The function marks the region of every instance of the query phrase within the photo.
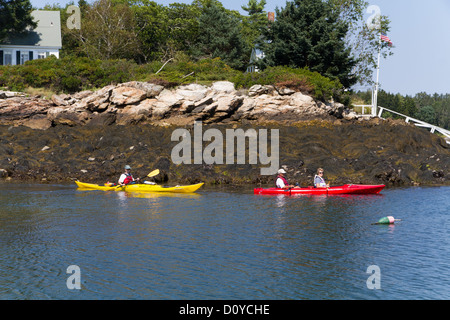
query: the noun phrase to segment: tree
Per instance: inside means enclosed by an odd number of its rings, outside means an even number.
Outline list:
[[[249,0],[247,6],[241,6],[242,9],[248,13],[248,16],[244,16],[242,19],[243,31],[244,37],[247,43],[250,47],[254,47],[257,42],[261,36],[263,29],[268,26],[268,21],[267,12],[263,10],[266,4],[266,0]]]
[[[182,51],[188,53],[192,52],[196,44],[198,35],[200,31],[199,26],[199,16],[201,16],[201,10],[197,6],[177,3],[171,3],[167,9],[169,40],[166,44],[166,50],[173,53],[170,57],[174,57],[176,52]]]
[[[399,112],[409,116],[414,117],[415,115],[418,111],[416,104],[413,98],[409,96],[408,95],[404,97],[399,94],[398,95],[400,98],[400,105],[398,110]]]
[[[250,49],[245,42],[241,32],[240,22],[234,14],[227,11],[221,7],[213,3],[213,4],[204,6],[201,16],[199,18],[199,31],[197,39],[196,46],[193,51],[194,57],[199,58],[205,57],[212,58],[220,57],[224,61],[232,68],[240,70],[245,70],[249,59]]]
[[[31,15],[32,10],[32,6],[29,0],[0,0],[0,42],[3,42],[8,36],[13,35],[20,35],[26,33],[29,29],[33,29],[37,27],[37,22],[33,21],[33,17]]]
[[[344,39],[348,30],[348,25],[339,19],[339,12],[335,11],[329,3],[319,0],[296,0],[286,3],[286,8],[276,9],[276,19],[264,33],[265,38],[261,45],[265,54],[261,67],[282,65],[297,68],[307,67],[312,71],[316,71],[329,78],[338,79],[347,88],[353,85],[357,79],[350,74],[356,62],[350,55],[350,49],[346,47]]]
[[[153,1],[147,0],[137,0],[131,2],[131,8],[134,14],[136,23],[135,28],[138,35],[138,58],[139,62],[147,62],[158,59],[167,59],[167,55],[164,51],[164,47],[169,38],[169,31],[167,10],[165,6],[160,5]]]
[[[431,124],[435,124],[436,122],[436,114],[435,109],[431,106],[425,106],[421,108],[417,115],[418,119]]]
[[[134,58],[138,44],[134,16],[128,4],[117,2],[110,0],[98,0],[90,6],[82,19],[81,28],[78,32],[78,36],[83,45],[81,48],[86,55],[91,58],[105,59]]]
[[[380,32],[387,34],[390,29],[390,21],[387,16],[381,15],[379,25],[380,29],[376,28],[369,28],[366,20],[364,16],[369,6],[369,2],[362,0],[328,0],[334,11],[339,14],[339,19],[348,26],[348,31],[345,37],[346,48],[350,49],[352,57],[355,59],[356,63],[351,73],[358,79],[358,82],[362,85],[368,84],[373,85],[375,81],[373,75],[374,71],[377,67],[378,57],[378,52],[380,48]],[[385,42],[381,42],[381,54],[383,58],[393,54],[391,46]]]
[[[262,13],[266,4],[266,0],[259,0],[261,1],[255,0],[249,0],[247,6],[241,6],[241,8],[245,11],[247,11],[250,16]]]

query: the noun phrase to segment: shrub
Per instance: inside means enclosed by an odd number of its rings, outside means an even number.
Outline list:
[[[247,73],[239,75],[233,80],[238,88],[249,88],[253,85],[257,84],[266,85],[273,85],[279,87],[287,87],[311,95],[320,100],[328,100],[332,97],[338,101],[342,101],[344,97],[342,90],[343,86],[338,80],[332,80],[317,73],[303,68],[297,68],[297,69],[286,67],[279,66],[275,67],[270,67],[260,72],[252,73]]]
[[[270,67],[261,72],[245,73],[232,69],[221,58],[205,59],[194,61],[182,53],[178,55],[161,69],[163,63],[156,61],[143,65],[138,65],[133,61],[121,59],[109,60],[99,60],[82,57],[66,56],[60,59],[53,57],[29,61],[25,65],[11,66],[0,66],[0,86],[6,86],[13,90],[20,91],[27,87],[44,88],[59,92],[65,92],[72,93],[78,91],[103,87],[107,85],[133,81],[147,81],[169,87],[195,82],[208,85],[215,81],[227,80],[235,83],[237,89],[242,88],[250,88],[253,84],[274,85],[278,87],[285,87],[311,95],[317,99],[325,101],[331,98],[348,105],[350,101],[350,97],[342,91],[342,84],[337,80],[332,80],[307,69],[297,69],[285,67]]]

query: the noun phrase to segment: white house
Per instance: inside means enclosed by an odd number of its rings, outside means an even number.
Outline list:
[[[5,40],[3,43],[0,43],[0,65],[14,65],[23,64],[29,60],[46,58],[51,55],[53,55],[59,58],[59,51],[62,47],[61,31],[60,12],[58,11],[48,11],[36,10],[31,13],[34,19],[37,23],[37,27],[33,30],[22,36]]]
[[[247,68],[246,72],[258,72],[259,70],[257,66],[256,65],[257,61],[263,58],[264,58],[264,52],[259,49],[256,47],[252,49],[249,65]]]

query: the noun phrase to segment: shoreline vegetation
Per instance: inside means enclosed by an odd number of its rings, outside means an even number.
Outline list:
[[[237,90],[247,91],[254,85],[271,85],[301,92],[323,102],[327,102],[331,99],[350,107],[354,105],[369,105],[371,101],[371,92],[353,92],[344,90],[339,80],[332,80],[306,68],[293,68],[280,66],[267,68],[261,71],[252,73],[242,72],[231,68],[219,58],[211,59],[207,58],[196,62],[181,54],[166,64],[155,61],[151,63],[140,65],[132,61],[123,59],[109,60],[92,59],[80,57],[68,57],[57,59],[53,56],[43,59],[28,61],[24,65],[10,66],[0,66],[0,90],[7,91],[20,91],[32,96],[37,96],[49,99],[56,94],[69,94],[88,90],[93,91],[98,90],[108,85],[134,81],[140,81],[161,85],[169,89],[193,83],[204,85],[209,85],[217,81],[229,81],[234,83]],[[424,92],[418,93],[414,96],[395,94],[380,90],[378,97],[378,105],[443,128],[450,130],[450,94],[428,94]],[[384,113],[383,117],[397,119],[396,114]]]

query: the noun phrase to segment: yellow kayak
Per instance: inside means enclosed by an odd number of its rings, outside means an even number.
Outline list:
[[[97,184],[85,183],[79,181],[75,181],[79,189],[90,190],[115,191],[140,192],[155,192],[178,193],[192,193],[198,190],[204,183],[200,183],[192,185],[177,186],[173,187],[168,187],[159,185],[139,184],[131,184],[124,186],[102,186]]]

